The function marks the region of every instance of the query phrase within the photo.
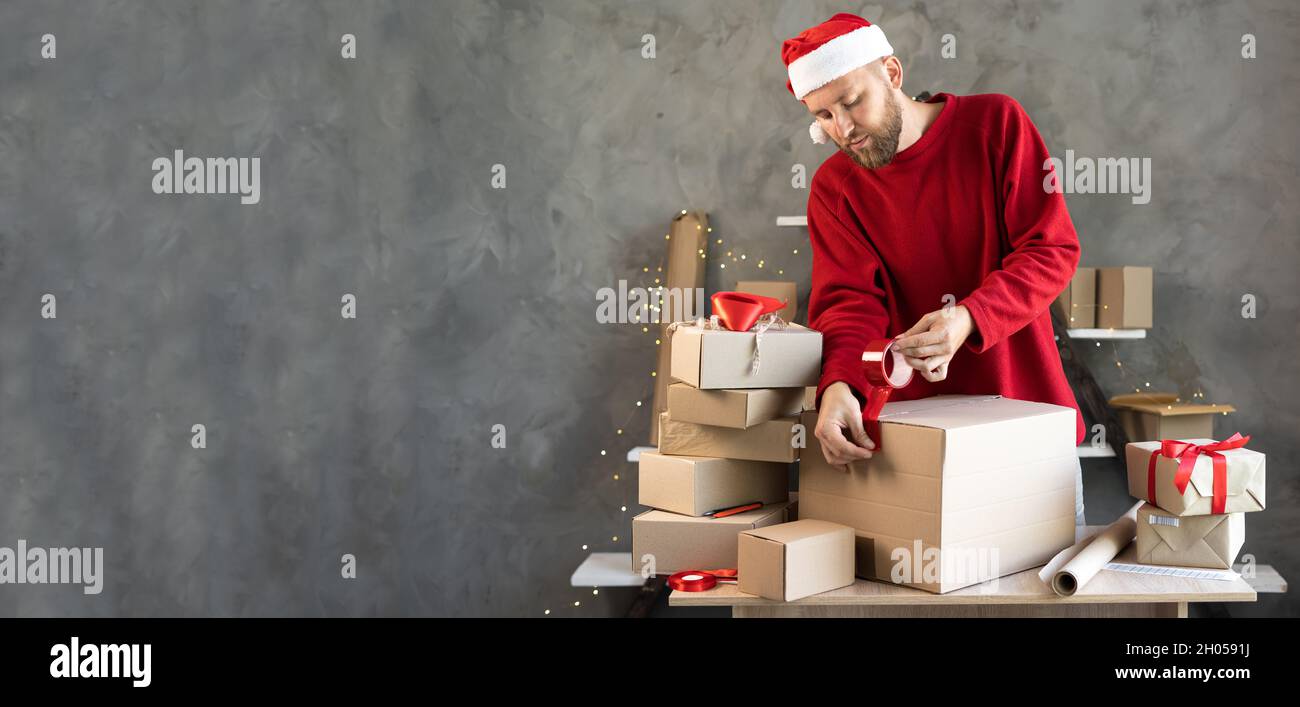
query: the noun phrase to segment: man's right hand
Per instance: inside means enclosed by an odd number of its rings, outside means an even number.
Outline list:
[[[822,396],[815,435],[820,442],[823,453],[828,463],[842,467],[852,461],[864,460],[872,457],[875,445],[866,434],[863,426],[861,406],[849,386],[844,381],[837,381],[826,388]]]

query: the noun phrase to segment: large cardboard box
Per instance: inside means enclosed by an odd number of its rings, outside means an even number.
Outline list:
[[[1096,324],[1097,301],[1096,296],[1097,269],[1080,267],[1054,303],[1054,307],[1068,328],[1093,328]]]
[[[672,378],[702,389],[803,387],[818,384],[822,352],[822,338],[820,333],[796,324],[791,324],[784,328],[767,330],[762,334],[760,367],[757,373],[751,373],[757,333],[687,326],[677,328],[673,335],[671,357]]]
[[[745,429],[739,429],[672,420],[670,412],[660,414],[659,452],[665,454],[717,457],[790,463],[798,459],[800,450],[794,446],[796,442],[796,426],[800,424],[799,416],[790,416],[764,422]],[[801,436],[805,441],[812,434],[806,430]]]
[[[771,388],[704,390],[680,382],[669,385],[667,414],[674,420],[742,429],[777,418],[800,414],[802,410],[804,388]]]
[[[809,434],[808,448],[800,455],[799,518],[823,519],[855,528],[857,575],[942,593],[1041,565],[1075,541],[1076,412],[1071,408],[992,396],[941,396],[886,404],[881,416],[882,450],[864,463],[855,462],[846,468],[828,465],[816,438]],[[804,412],[804,425],[812,429],[817,413]]]
[[[1214,438],[1214,421],[1216,417],[1236,411],[1231,404],[1191,404],[1181,402],[1175,393],[1126,393],[1112,397],[1108,402],[1115,410],[1128,441],[1145,441],[1169,439]]]
[[[1097,327],[1123,329],[1152,328],[1153,294],[1153,272],[1151,267],[1117,267],[1097,269]]]
[[[738,539],[738,587],[740,591],[779,601],[791,601],[854,584],[854,532],[847,526],[816,520],[799,520],[742,532]]]
[[[1245,539],[1245,514],[1240,512],[1215,515],[1178,517],[1148,503],[1144,503],[1138,510],[1136,541],[1137,562],[1146,564],[1231,569]]]
[[[692,456],[673,456],[643,451],[639,461],[639,503],[645,506],[691,516],[701,516],[706,513],[756,502],[767,504],[786,502],[788,498],[788,465],[784,463]]]
[[[743,531],[785,522],[787,505],[782,503],[722,518],[686,516],[659,510],[650,510],[633,518],[633,571],[640,572],[649,565],[653,565],[655,574],[672,574],[679,571],[737,568],[737,536]]]
[[[1180,464],[1180,459],[1167,457],[1162,454],[1156,457],[1155,471],[1156,505],[1171,515],[1180,516],[1211,515],[1213,508],[1213,459],[1207,454],[1197,455],[1189,481],[1181,494],[1176,487],[1175,480]],[[1261,511],[1265,508],[1266,455],[1246,448],[1219,451],[1225,460],[1227,481],[1225,513]],[[1126,450],[1127,474],[1130,494],[1135,498],[1149,501],[1149,466],[1152,453],[1162,449],[1161,441],[1128,443]],[[1209,444],[1216,441],[1207,437],[1183,440],[1199,445]]]
[[[816,410],[816,395],[818,386],[808,386],[804,388],[804,396],[802,409],[806,411],[812,410]]]
[[[796,321],[798,300],[796,283],[789,281],[738,281],[735,290],[741,292],[770,297],[786,302],[786,306],[779,311],[779,316],[786,322],[792,323]]]

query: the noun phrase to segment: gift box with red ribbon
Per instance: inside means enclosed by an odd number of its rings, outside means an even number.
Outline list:
[[[1236,434],[1222,441],[1203,438],[1184,440],[1165,440],[1131,443],[1125,448],[1130,494],[1136,498],[1145,500],[1175,516],[1188,516],[1260,511],[1265,508],[1265,455],[1245,447],[1251,438]]]

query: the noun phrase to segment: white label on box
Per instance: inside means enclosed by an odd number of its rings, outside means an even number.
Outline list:
[[[1180,523],[1178,517],[1171,517],[1152,515],[1148,517],[1149,525],[1161,525],[1175,527],[1179,527]]]

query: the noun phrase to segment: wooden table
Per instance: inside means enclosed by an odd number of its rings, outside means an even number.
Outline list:
[[[1059,597],[1037,577],[1040,567],[940,595],[883,582],[858,579],[853,585],[791,602],[775,601],[740,592],[735,584],[723,584],[704,592],[671,592],[669,606],[730,606],[735,618],[816,617],[884,618],[895,617],[1187,617],[1190,602],[1256,602],[1256,588],[1242,576],[1231,581],[1203,580],[1103,570],[1072,597]],[[1262,591],[1285,591],[1285,583],[1270,567],[1260,566],[1255,581]],[[1272,588],[1281,582],[1281,589]]]

